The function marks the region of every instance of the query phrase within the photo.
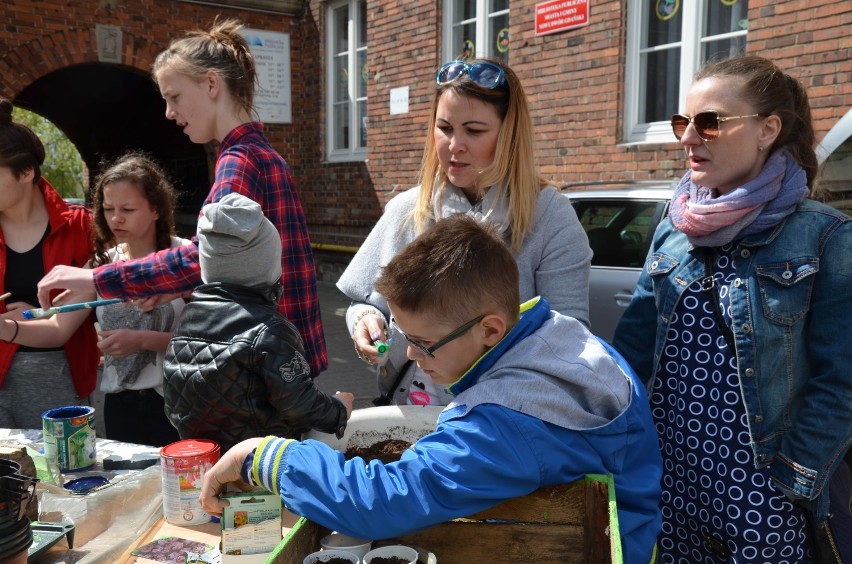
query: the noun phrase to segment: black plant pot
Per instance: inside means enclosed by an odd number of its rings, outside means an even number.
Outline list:
[[[0,479],[6,476],[14,474],[18,474],[20,471],[20,466],[17,462],[4,458],[0,458]]]
[[[20,465],[12,460],[0,459],[0,562],[4,562],[13,557],[20,557],[31,545],[33,541],[33,536],[29,518],[26,516],[28,508],[35,498],[35,484],[38,480],[20,474]]]
[[[25,516],[30,504],[35,500],[35,481],[31,478],[24,476],[17,475],[4,477],[5,484],[0,484],[0,527],[7,521],[19,521]]]
[[[29,548],[33,541],[33,537],[29,519],[26,518],[16,523],[15,527],[5,532],[0,530],[0,559],[1,563]]]

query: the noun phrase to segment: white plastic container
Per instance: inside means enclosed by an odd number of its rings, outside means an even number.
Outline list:
[[[400,440],[414,443],[422,437],[434,431],[443,406],[399,406],[393,405],[354,410],[343,435],[339,440],[334,434],[327,434],[312,430],[303,435],[303,439],[312,439],[320,441],[335,449],[345,453],[350,447],[368,447],[376,443],[390,439]],[[429,564],[437,564],[434,553],[426,552],[423,561]],[[416,550],[408,549],[414,552],[405,552],[412,558],[412,562],[417,562],[418,554]],[[364,555],[363,563],[367,564],[366,555],[381,549],[375,549]]]
[[[370,550],[373,543],[369,540],[361,539],[353,537],[337,532],[332,532],[331,534],[324,537],[320,540],[320,545],[323,549],[328,550],[338,549],[350,552],[362,559]]]
[[[411,564],[417,564],[418,556],[418,552],[413,548],[401,545],[394,545],[377,548],[372,550],[365,555],[363,560],[364,564],[370,564],[374,558],[400,558]]]
[[[314,430],[308,431],[302,439],[313,439],[321,441],[335,449],[344,452],[350,447],[367,447],[384,440],[395,439],[414,443],[420,438],[434,431],[437,425],[438,416],[444,408],[443,406],[397,406],[393,405],[354,410],[348,422],[343,436],[338,440],[334,434],[322,433]]]
[[[323,564],[334,558],[339,558],[348,559],[353,564],[360,564],[360,557],[348,551],[332,549],[333,550],[324,550],[315,552],[310,554],[303,559],[303,564]]]

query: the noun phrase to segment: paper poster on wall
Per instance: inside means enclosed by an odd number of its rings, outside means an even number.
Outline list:
[[[393,88],[390,91],[390,115],[406,114],[409,110],[409,89],[408,85],[403,87]]]
[[[96,34],[99,62],[110,63],[122,63],[122,46],[123,34],[120,26],[96,24]]]
[[[290,34],[253,29],[243,29],[241,33],[248,43],[254,58],[259,83],[255,96],[255,109],[261,122],[292,124],[290,44]]]

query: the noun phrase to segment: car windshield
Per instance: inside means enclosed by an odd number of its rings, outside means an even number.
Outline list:
[[[641,267],[647,253],[654,230],[662,215],[665,203],[657,201],[600,200],[594,201],[577,200],[575,204],[575,209],[589,239],[589,244],[593,251],[592,266]]]

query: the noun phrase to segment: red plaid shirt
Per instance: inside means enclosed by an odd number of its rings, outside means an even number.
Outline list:
[[[315,269],[306,222],[301,204],[293,186],[292,175],[285,161],[265,139],[261,123],[246,123],[235,128],[222,141],[218,150],[215,181],[204,204],[215,202],[230,192],[237,192],[259,203],[265,215],[280,231],[282,243],[282,284],[284,289],[279,309],[300,332],[314,376],[327,368],[327,354],[321,320]],[[98,294],[105,298],[139,298],[159,293],[178,293],[189,291],[201,282],[196,235],[191,244],[158,252],[142,259],[105,265],[95,269],[94,278]]]

